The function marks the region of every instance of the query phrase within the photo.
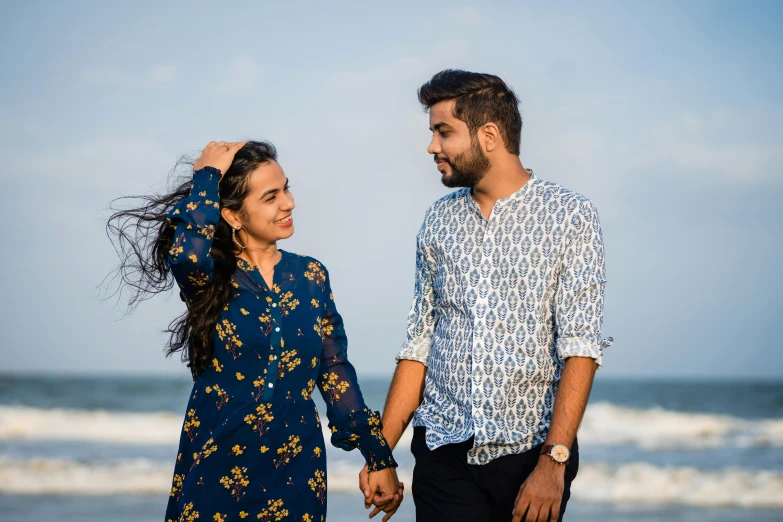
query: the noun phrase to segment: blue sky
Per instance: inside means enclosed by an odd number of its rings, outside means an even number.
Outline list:
[[[96,287],[117,261],[103,230],[108,203],[116,197],[160,188],[178,155],[198,151],[210,140],[268,139],[275,143],[297,199],[297,233],[280,247],[320,258],[330,269],[351,342],[351,357],[361,374],[390,374],[404,331],[413,286],[414,238],[427,205],[446,193],[427,151],[427,118],[416,102],[416,88],[441,68],[462,68],[501,75],[519,94],[524,122],[521,159],[540,176],[589,196],[599,209],[606,240],[608,279],[604,334],[615,337],[602,376],[722,376],[783,377],[783,342],[775,327],[780,321],[783,171],[782,7],[777,2],[561,2],[541,2],[247,3],[145,2],[2,3],[0,14],[5,26],[0,38],[0,143],[6,246],[0,264],[2,329],[0,348],[6,372],[184,372],[177,361],[163,359],[161,330],[182,310],[178,298],[152,300],[129,316],[96,298]]]

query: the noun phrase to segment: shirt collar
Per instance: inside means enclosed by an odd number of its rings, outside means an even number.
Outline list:
[[[531,190],[533,185],[538,179],[534,173],[530,171],[530,179],[521,187],[515,192],[507,196],[496,201],[491,216],[495,216],[499,214],[507,208],[511,208],[514,212],[518,209],[527,193]],[[481,212],[477,202],[471,197],[471,189],[465,189],[466,202],[474,208],[480,216]]]

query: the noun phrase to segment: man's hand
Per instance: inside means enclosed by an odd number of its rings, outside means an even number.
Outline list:
[[[557,522],[559,518],[564,485],[565,465],[556,463],[549,456],[540,456],[538,464],[521,487],[516,499],[512,522]]]
[[[373,518],[383,510],[386,514],[383,519],[383,522],[387,522],[396,512],[404,497],[404,483],[397,481],[395,468],[388,468],[379,472],[374,472],[374,475],[390,470],[393,474],[393,480],[397,482],[398,486],[396,492],[392,495],[390,492],[378,491],[379,485],[376,480],[371,480],[368,468],[365,464],[359,475],[360,488],[365,498],[365,509],[370,509],[374,503],[375,507],[368,517]]]

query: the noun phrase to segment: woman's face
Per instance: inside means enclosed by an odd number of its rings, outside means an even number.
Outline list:
[[[275,160],[264,164],[250,174],[249,183],[250,192],[244,201],[241,221],[252,241],[260,243],[273,243],[279,240],[291,237],[294,232],[292,212],[295,207],[293,195],[289,191],[288,180],[279,164]]]

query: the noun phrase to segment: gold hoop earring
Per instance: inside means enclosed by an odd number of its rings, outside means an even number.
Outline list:
[[[244,226],[240,225],[240,226],[232,229],[232,239],[235,244],[240,248],[240,251],[244,251],[247,247],[247,244],[243,245],[240,243],[238,239],[236,234],[238,230],[243,229],[244,229],[247,234],[247,231]]]

